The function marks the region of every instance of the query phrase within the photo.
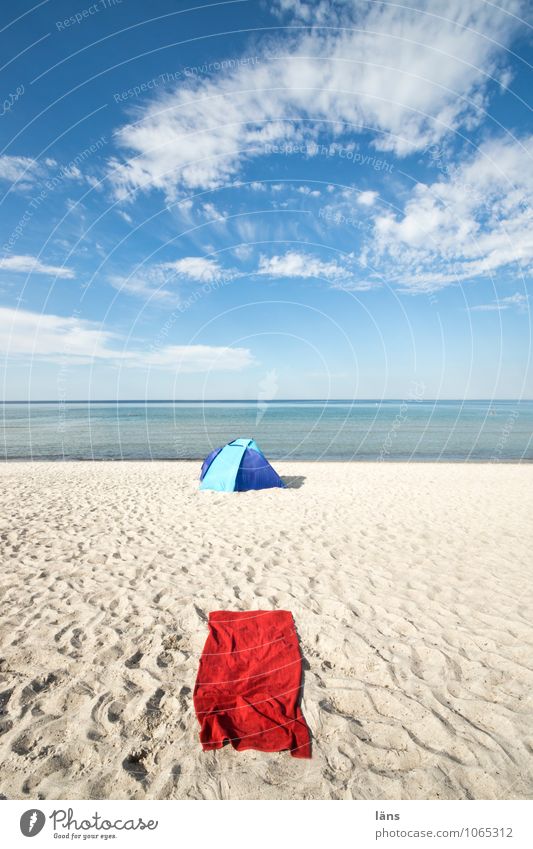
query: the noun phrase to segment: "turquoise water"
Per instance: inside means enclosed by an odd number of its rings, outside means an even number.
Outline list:
[[[270,402],[266,404],[239,402],[120,402],[3,404],[1,409],[0,432],[0,456],[5,460],[31,458],[45,460],[78,459],[202,459],[211,449],[240,436],[253,436],[271,459],[353,460],[533,461],[533,402],[488,401],[462,402],[403,402],[399,401],[313,402]]]

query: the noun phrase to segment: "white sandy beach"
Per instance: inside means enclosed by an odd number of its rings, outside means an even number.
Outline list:
[[[197,491],[198,462],[86,463],[12,463],[0,468],[0,580],[2,615],[0,642],[0,793],[6,798],[283,798],[484,799],[531,798],[533,750],[533,466],[521,465],[273,463],[295,488],[236,494]],[[285,609],[293,611],[305,661],[303,710],[313,736],[313,759],[299,762],[285,753],[236,752],[230,747],[203,754],[191,697],[210,609]]]

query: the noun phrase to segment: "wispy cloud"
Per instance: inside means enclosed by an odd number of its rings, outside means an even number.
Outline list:
[[[73,270],[67,267],[51,265],[44,263],[36,257],[28,255],[15,255],[13,256],[0,258],[0,270],[3,270],[20,273],[31,273],[57,277],[67,279],[71,279],[75,276]]]
[[[174,284],[178,282],[190,282],[209,286],[220,282],[228,282],[241,274],[235,267],[224,267],[217,261],[201,257],[185,257],[181,259],[136,269],[129,277],[113,276],[108,280],[113,287],[138,297],[160,300],[179,297],[180,290]],[[308,252],[288,251],[283,254],[270,256],[261,253],[257,265],[251,267],[248,273],[271,278],[310,279],[326,280],[331,284],[347,284],[343,287],[361,290],[371,287],[357,281],[354,276],[354,254],[344,255],[342,261],[332,260],[325,260]],[[249,245],[240,245],[232,251],[240,261],[250,263],[254,252]]]
[[[506,48],[519,24],[520,0],[502,0],[499,5],[478,4],[466,8],[463,0],[437,0],[427,7],[413,8],[395,4],[361,4],[356,2],[330,3],[329,20],[338,20],[344,26],[335,32],[316,29],[272,43],[252,66],[239,66],[231,73],[208,79],[190,78],[143,109],[136,120],[121,127],[115,138],[124,155],[111,160],[109,174],[117,196],[124,199],[137,190],[160,189],[171,199],[183,191],[220,186],[237,175],[246,161],[265,154],[265,147],[274,142],[319,138],[323,130],[341,137],[359,127],[373,128],[373,147],[402,156],[423,149],[465,126],[471,128],[480,122],[487,101],[491,76],[501,78]],[[320,22],[322,3],[282,2],[283,11],[297,21]]]
[[[533,171],[530,166],[533,155],[533,136],[521,139],[494,139],[482,144],[475,154],[458,165],[449,168],[445,177],[429,185],[421,183],[415,187],[400,214],[382,213],[375,217],[375,230],[364,252],[370,264],[379,268],[389,280],[410,290],[427,291],[477,277],[488,276],[514,263],[516,272],[526,271],[533,263],[533,233],[529,203],[533,190]]]
[[[319,278],[330,280],[337,280],[348,277],[351,272],[345,267],[334,261],[324,261],[311,255],[294,251],[290,251],[282,255],[277,255],[270,257],[261,255],[256,274],[273,277],[300,278]]]
[[[91,363],[97,361],[132,368],[151,368],[171,370],[181,373],[206,373],[210,371],[240,371],[255,363],[250,349],[239,347],[200,345],[167,345],[155,350],[151,345],[133,350],[119,346],[124,340],[117,334],[101,329],[97,323],[74,317],[46,314],[0,307],[0,352],[6,356],[26,359],[62,362],[67,358],[72,365]]]
[[[0,307],[0,350],[7,355],[25,355],[34,358],[56,358],[67,353],[72,358],[102,358],[119,357],[120,353],[111,349],[109,345],[115,339],[114,334],[103,330],[95,323],[77,318],[60,316],[4,307]]]
[[[196,282],[211,282],[221,276],[223,271],[219,264],[214,260],[203,257],[192,256],[182,258],[172,262],[163,263],[160,267],[174,273],[177,278],[190,280]]]
[[[308,185],[304,185],[298,187],[296,191],[301,194],[312,197],[320,197],[321,193],[318,189],[311,189]]]
[[[11,189],[24,192],[32,189],[43,183],[46,194],[63,183],[78,182],[86,181],[95,190],[101,190],[100,181],[93,176],[83,172],[81,167],[89,158],[102,149],[107,142],[106,138],[102,136],[93,143],[79,152],[70,160],[62,164],[53,158],[47,157],[38,160],[33,157],[4,155],[0,156],[0,181],[5,181],[11,184]]]
[[[166,288],[166,284],[170,275],[165,275],[163,269],[156,267],[151,267],[131,276],[111,275],[108,279],[111,286],[123,294],[127,294],[147,300],[160,301],[175,299],[176,293],[170,289]]]
[[[529,301],[527,296],[517,292],[515,294],[499,299],[487,304],[482,304],[469,307],[469,311],[482,312],[503,311],[511,309],[515,309],[521,312],[525,312],[527,310]]]
[[[360,205],[369,207],[374,205],[375,202],[378,197],[378,193],[375,191],[367,190],[359,193],[356,197],[356,202]]]
[[[214,221],[218,222],[225,221],[227,214],[217,208],[214,203],[210,202],[202,203],[199,211],[202,217],[207,220],[212,222]]]
[[[146,354],[143,358],[143,363],[148,366],[169,369],[175,369],[181,373],[203,373],[211,371],[241,371],[254,363],[254,359],[249,349],[218,346],[200,345],[170,345],[158,351]]]
[[[13,183],[21,180],[27,183],[32,183],[36,177],[41,175],[43,172],[41,167],[35,159],[23,156],[14,156],[4,155],[0,157],[0,180],[4,180]]]
[[[120,291],[134,296],[158,301],[162,301],[171,299],[176,300],[179,294],[175,284],[181,282],[210,284],[220,280],[230,280],[236,273],[235,269],[229,268],[225,269],[215,260],[198,256],[188,256],[174,261],[164,262],[146,266],[138,266],[129,276],[117,275],[111,275],[108,280],[114,288]]]

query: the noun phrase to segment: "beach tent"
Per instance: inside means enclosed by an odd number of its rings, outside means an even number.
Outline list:
[[[242,491],[286,486],[266,459],[253,439],[236,439],[225,446],[214,450],[207,457],[202,466],[200,477],[200,489],[209,489],[219,491]]]

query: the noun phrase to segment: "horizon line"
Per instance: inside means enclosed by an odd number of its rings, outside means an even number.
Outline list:
[[[0,404],[56,404],[60,405],[89,403],[96,404],[121,404],[132,403],[153,404],[157,403],[174,404],[192,403],[196,404],[209,403],[240,403],[262,405],[288,403],[308,403],[312,402],[329,403],[375,403],[394,402],[412,404],[445,403],[471,403],[476,402],[491,403],[512,402],[516,403],[531,402],[533,398],[516,398],[512,397],[500,398],[487,398],[483,397],[469,398],[408,398],[392,397],[382,398],[367,398],[284,398],[263,400],[255,399],[229,399],[225,398],[209,399],[172,399],[168,398],[152,399],[133,398],[121,399],[54,399],[19,399],[1,400]]]

